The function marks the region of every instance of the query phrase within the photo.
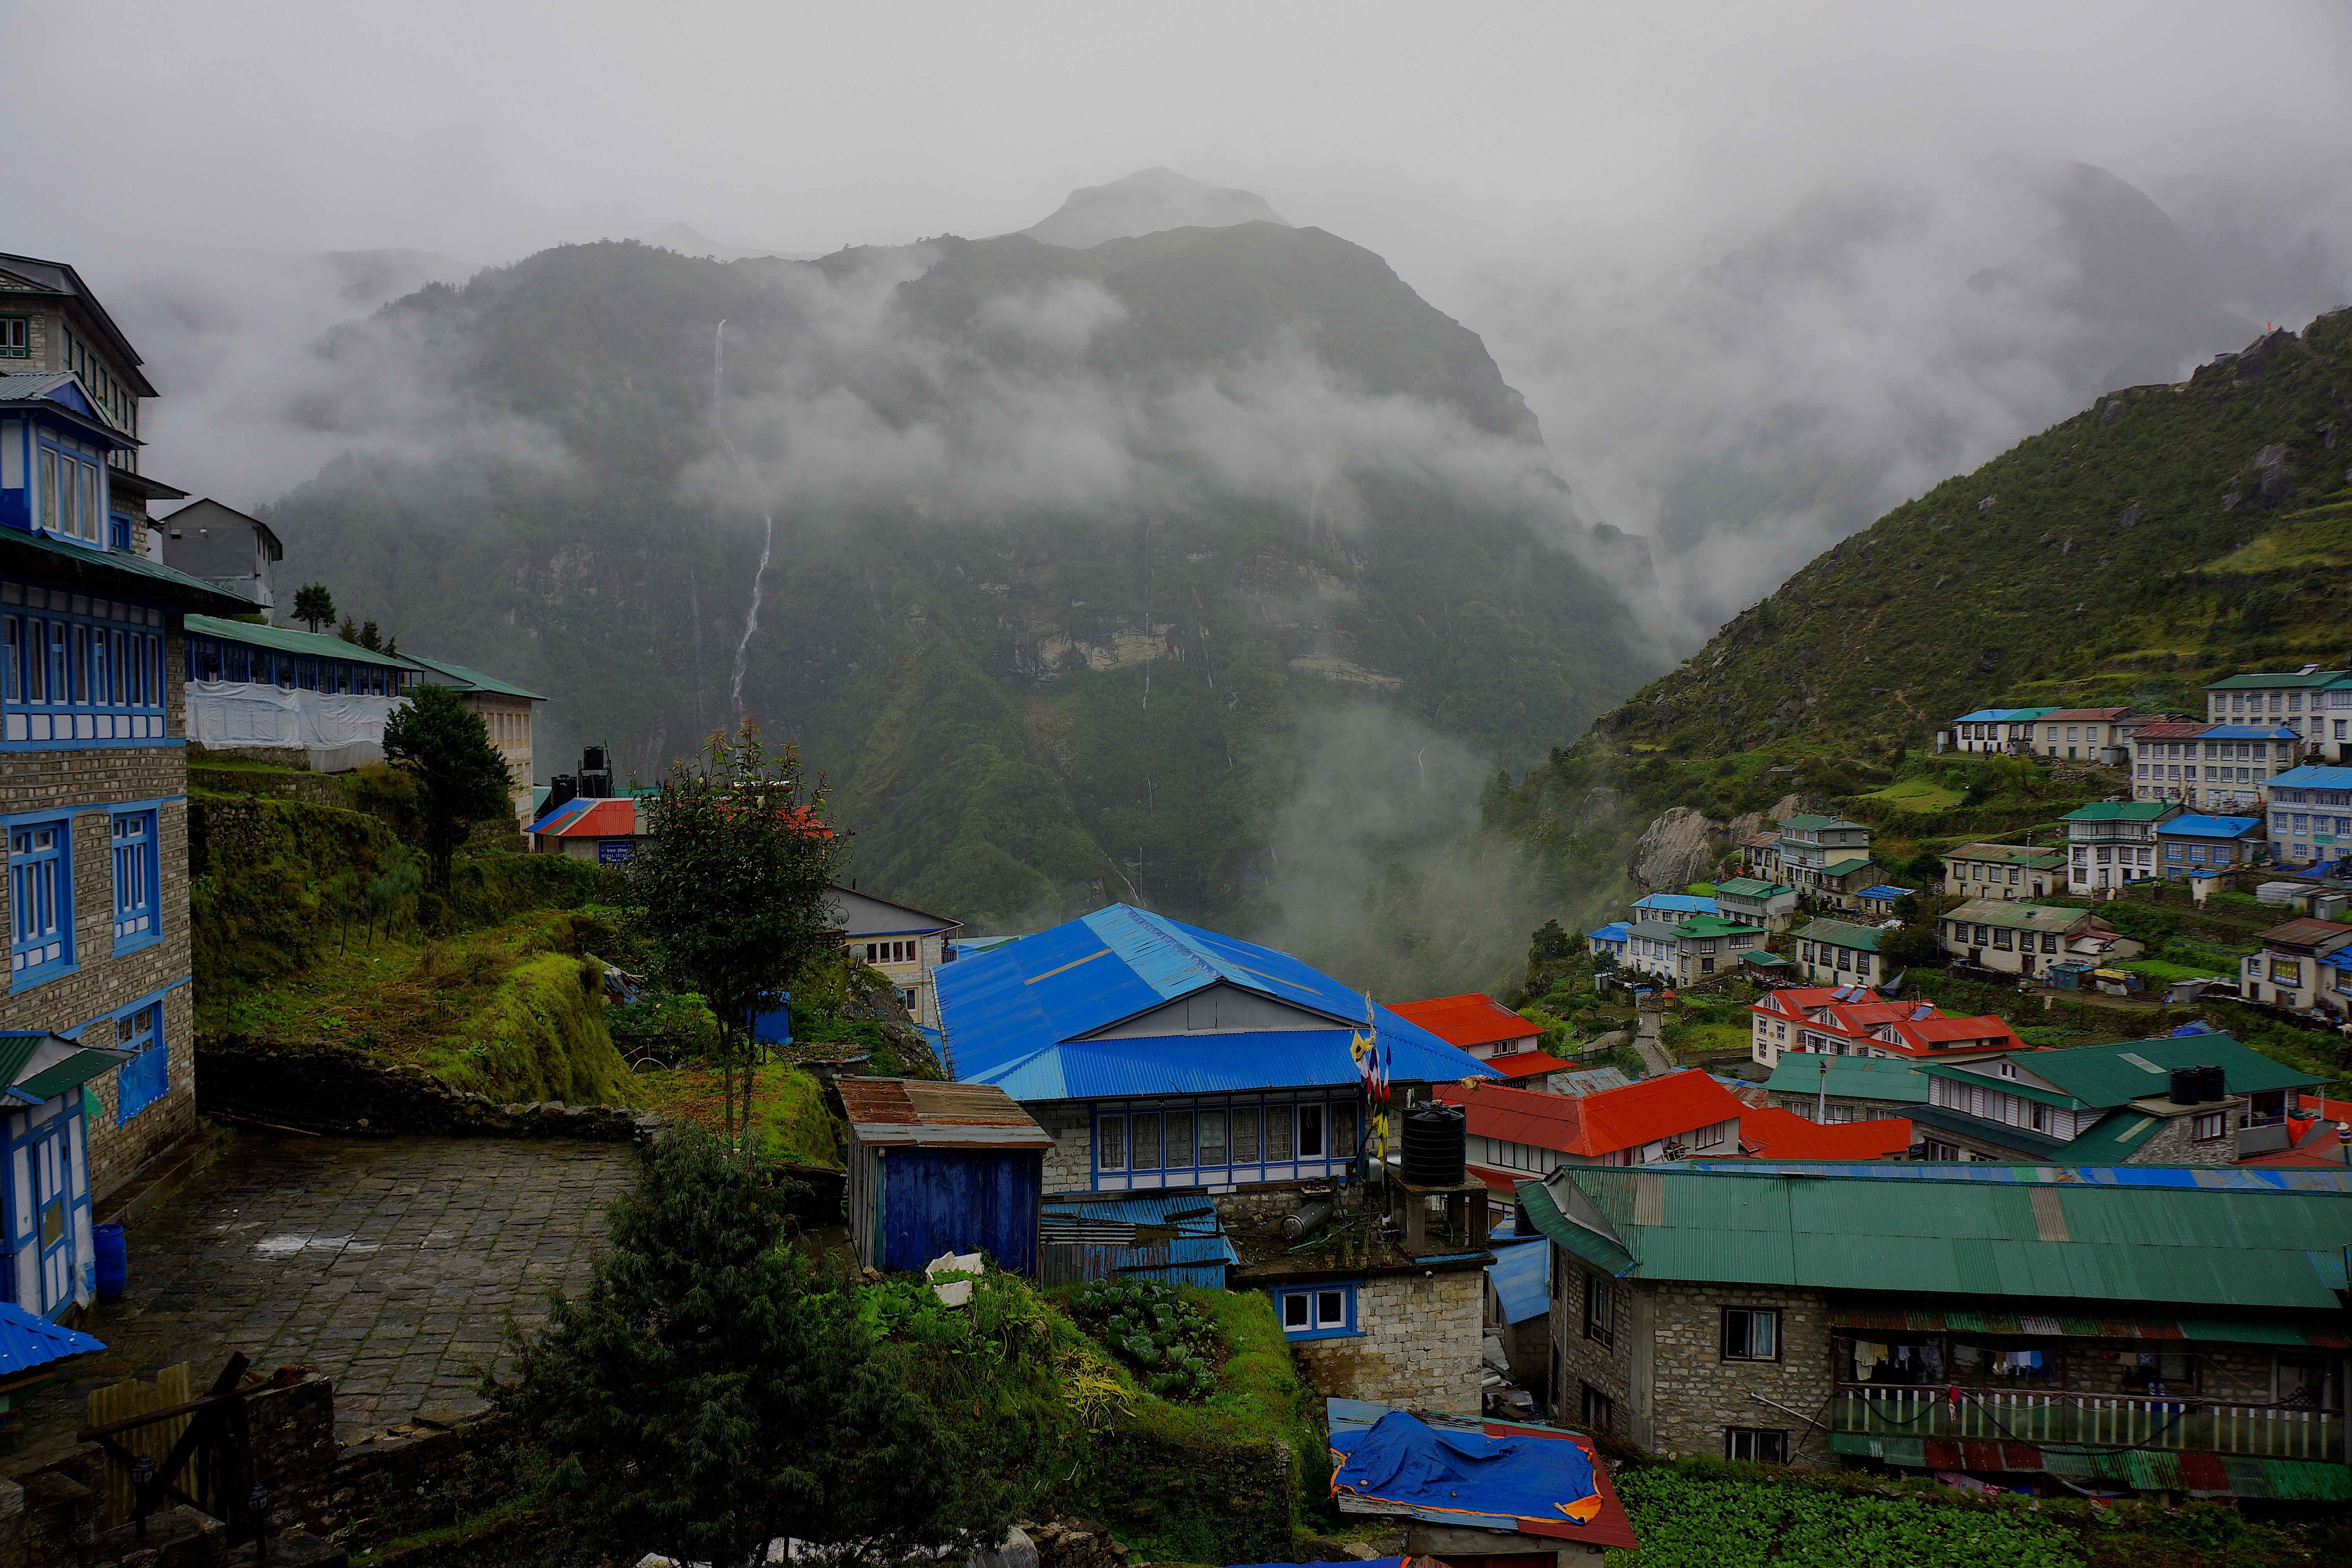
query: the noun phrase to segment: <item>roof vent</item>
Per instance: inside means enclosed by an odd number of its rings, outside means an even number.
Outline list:
[[[2318,671],[2319,666],[2315,663],[2305,665],[2297,673],[2304,676],[2311,675]]]

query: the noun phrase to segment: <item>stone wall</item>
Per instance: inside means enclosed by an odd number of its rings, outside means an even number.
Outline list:
[[[1791,1461],[1831,1462],[1821,1429],[1812,1426],[1832,1391],[1830,1332],[1825,1306],[1820,1293],[1773,1288],[1722,1287],[1677,1283],[1632,1287],[1636,1294],[1648,1298],[1651,1306],[1652,1448],[1675,1456],[1725,1458],[1727,1426],[1777,1429],[1786,1432]],[[1780,1312],[1779,1357],[1769,1362],[1729,1361],[1723,1356],[1723,1310],[1731,1307],[1776,1309]]]
[[[1092,1191],[1091,1117],[1084,1104],[1035,1104],[1023,1106],[1055,1140],[1054,1146],[1045,1152],[1042,1191],[1047,1194],[1081,1193]]]
[[[205,1037],[197,1058],[203,1071],[203,1108],[268,1123],[322,1132],[562,1137],[615,1142],[635,1139],[653,1123],[625,1107],[560,1103],[501,1104],[481,1095],[450,1088],[424,1068],[339,1043],[279,1041],[229,1035]]]
[[[1639,1447],[1648,1447],[1648,1423],[1635,1398],[1633,1287],[1590,1269],[1555,1247],[1553,1253],[1553,1292],[1549,1321],[1554,1385],[1550,1394],[1556,1421],[1582,1426],[1582,1388],[1589,1386],[1613,1403],[1615,1417],[1606,1429]],[[1583,1333],[1584,1293],[1588,1278],[1603,1279],[1612,1293],[1613,1343],[1588,1338]]]
[[[2217,1136],[2202,1140],[2193,1139],[2195,1115],[2170,1116],[2142,1140],[2124,1163],[2138,1165],[2177,1165],[2198,1166],[2229,1165],[2236,1163],[2234,1128],[2245,1112],[2242,1104],[2225,1111],[2221,1119],[2222,1131]]]
[[[1339,1338],[1293,1342],[1294,1353],[1309,1382],[1323,1394],[1422,1409],[1476,1415],[1481,1409],[1481,1299],[1485,1276],[1483,1267],[1372,1275],[1357,1283],[1357,1335]]]
[[[75,971],[30,984],[13,979],[0,1005],[0,1030],[50,1030],[77,1037],[89,1025],[89,1043],[113,1046],[112,1014],[144,998],[163,994],[170,1092],[119,1127],[120,1097],[112,1070],[88,1084],[91,1190],[99,1199],[115,1191],[157,1154],[188,1134],[194,1126],[191,952],[187,900],[187,816],[184,749],[163,745],[10,752],[0,769],[0,816],[53,812],[71,820],[69,845]],[[116,956],[110,805],[150,800],[173,801],[156,809],[161,937]],[[14,930],[6,879],[0,878],[0,926]],[[166,664],[177,669],[177,638]]]

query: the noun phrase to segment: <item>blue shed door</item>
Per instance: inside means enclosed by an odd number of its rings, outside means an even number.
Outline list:
[[[983,1251],[1002,1269],[1034,1276],[1037,1263],[1038,1211],[1042,1187],[1042,1154],[1034,1151],[941,1151],[901,1147],[891,1149],[881,1161],[881,1268],[890,1271],[917,1271],[942,1254]]]
[[[9,1250],[15,1258],[4,1292],[20,1305],[52,1319],[85,1294],[91,1267],[89,1200],[79,1091],[78,1088],[34,1110],[12,1116],[6,1169]]]

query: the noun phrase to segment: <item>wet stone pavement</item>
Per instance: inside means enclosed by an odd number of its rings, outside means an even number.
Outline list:
[[[0,1448],[18,1457],[72,1438],[89,1389],[186,1360],[195,1387],[207,1385],[232,1351],[246,1351],[257,1372],[306,1364],[334,1382],[339,1433],[346,1440],[405,1421],[436,1405],[470,1406],[484,1370],[507,1367],[501,1328],[509,1313],[528,1327],[543,1321],[548,1290],[583,1291],[606,1231],[604,1205],[628,1187],[637,1165],[630,1145],[547,1141],[300,1138],[231,1134],[220,1157],[129,1228],[129,1289],[121,1303],[96,1307],[80,1326],[110,1346],[71,1383],[54,1384],[0,1433]]]

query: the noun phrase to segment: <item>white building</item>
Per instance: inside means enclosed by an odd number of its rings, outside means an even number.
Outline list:
[[[2180,814],[2180,805],[2163,801],[2108,802],[2095,803],[2068,814],[2069,892],[2079,896],[2105,895],[2131,881],[2159,876],[2157,826]]]

